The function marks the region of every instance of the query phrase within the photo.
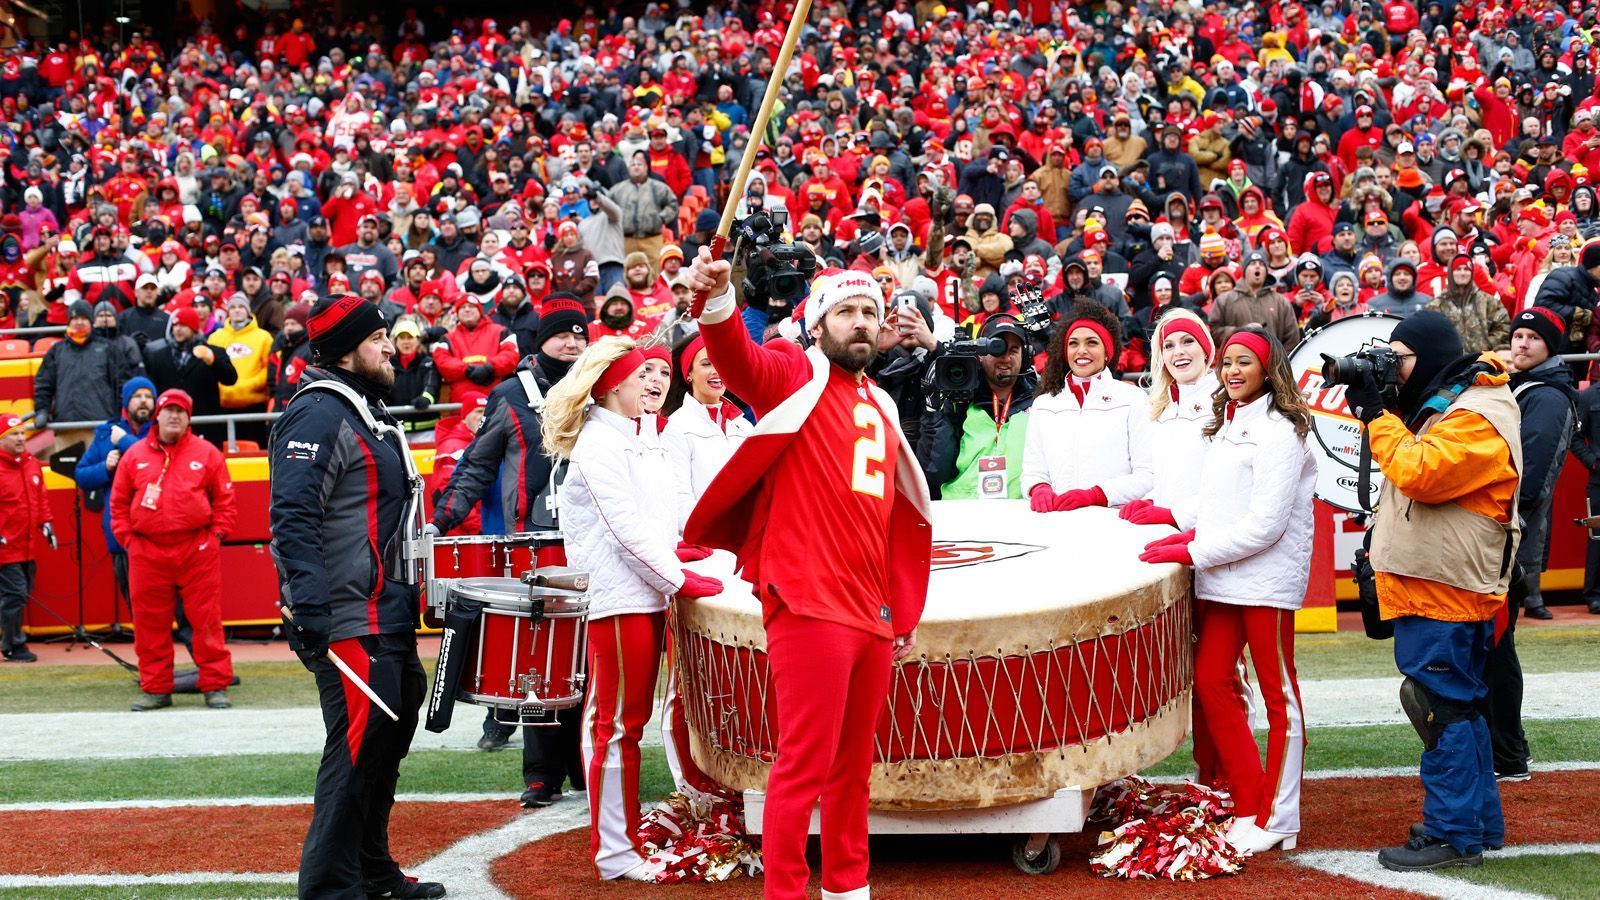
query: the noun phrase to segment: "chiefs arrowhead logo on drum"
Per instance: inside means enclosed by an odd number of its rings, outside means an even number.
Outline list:
[[[989,542],[969,541],[965,542],[937,542],[933,543],[931,565],[933,570],[964,567],[1013,559],[1043,550],[1044,546],[1001,542]]]

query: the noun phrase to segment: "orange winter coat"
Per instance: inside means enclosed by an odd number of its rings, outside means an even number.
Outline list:
[[[1507,442],[1485,416],[1466,410],[1451,410],[1422,435],[1414,435],[1395,414],[1386,413],[1367,425],[1374,463],[1405,497],[1423,504],[1455,503],[1467,510],[1506,523],[1515,512],[1519,479]],[[1483,594],[1420,578],[1380,572],[1376,576],[1382,618],[1390,619],[1411,614],[1453,623],[1491,620],[1505,605],[1506,595]],[[1495,367],[1495,372],[1479,374],[1476,386],[1506,386],[1510,377],[1494,353],[1480,357]]]

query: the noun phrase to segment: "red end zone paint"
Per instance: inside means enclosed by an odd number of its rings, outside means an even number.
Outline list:
[[[296,870],[311,811],[309,804],[231,810],[217,807],[0,813],[0,830],[8,836],[0,845],[0,873],[34,875],[105,874],[151,874],[194,871],[247,872],[287,872]],[[403,867],[416,865],[465,837],[500,826],[521,811],[513,800],[495,802],[443,803],[400,803],[394,807],[390,828],[390,850]]]

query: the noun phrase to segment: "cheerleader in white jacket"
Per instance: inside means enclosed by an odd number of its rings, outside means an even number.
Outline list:
[[[719,374],[707,355],[703,337],[693,335],[676,347],[674,377],[666,402],[667,424],[661,438],[671,461],[679,500],[679,526],[681,530],[695,504],[715,477],[753,428],[738,408],[725,399],[726,389]]]
[[[1210,604],[1200,628],[1195,665],[1195,690],[1218,751],[1221,778],[1234,799],[1234,817],[1227,839],[1244,854],[1293,848],[1300,825],[1299,810],[1305,730],[1293,659],[1294,613],[1302,604],[1307,584],[1313,536],[1312,500],[1316,474],[1316,459],[1307,442],[1312,420],[1298,390],[1279,341],[1255,325],[1234,332],[1220,350],[1219,376],[1223,387],[1205,431],[1212,441],[1202,471],[1197,520],[1194,529],[1149,544],[1141,560],[1194,565],[1196,596]],[[1237,661],[1248,645],[1267,712],[1269,735],[1264,767],[1238,690]]]
[[[1202,432],[1212,417],[1213,396],[1220,385],[1213,371],[1214,346],[1208,327],[1193,311],[1175,307],[1161,317],[1155,327],[1150,372],[1151,387],[1147,396],[1151,426],[1148,436],[1152,468],[1152,487],[1146,496],[1128,502],[1120,511],[1121,518],[1139,524],[1168,524],[1183,530],[1194,526],[1201,473],[1208,442]]]
[[[1097,302],[1080,301],[1061,321],[1052,336],[1046,368],[1035,393],[1024,446],[1022,489],[1035,512],[1070,510],[1086,506],[1120,506],[1148,494],[1152,484],[1150,419],[1142,390],[1117,378],[1108,367],[1120,350],[1120,328],[1116,318]]]
[[[585,709],[583,739],[592,827],[591,850],[601,879],[650,880],[653,874],[635,840],[639,824],[639,742],[651,711],[663,644],[665,612],[671,596],[702,597],[720,593],[721,582],[683,570],[677,554],[676,501],[669,463],[654,426],[642,427],[643,397],[652,385],[645,372],[647,357],[629,341],[609,337],[591,346],[578,358],[569,374],[550,391],[541,425],[545,448],[552,456],[571,460],[560,498],[567,554],[571,565],[589,574],[589,689]]]

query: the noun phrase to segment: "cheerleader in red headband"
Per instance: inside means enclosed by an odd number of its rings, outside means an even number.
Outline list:
[[[1220,389],[1213,395],[1212,418],[1203,432],[1210,441],[1201,475],[1197,518],[1191,530],[1151,543],[1140,557],[1145,562],[1194,565],[1195,596],[1208,604],[1196,649],[1195,692],[1217,750],[1219,767],[1234,799],[1234,817],[1227,840],[1244,854],[1293,848],[1297,837],[1305,736],[1304,720],[1293,661],[1294,613],[1302,604],[1307,584],[1313,535],[1312,499],[1317,470],[1315,457],[1307,442],[1312,420],[1297,388],[1280,341],[1257,325],[1234,331],[1219,352]],[[1252,734],[1236,668],[1243,648],[1248,646],[1267,711],[1269,734],[1265,767]]]
[[[560,504],[570,564],[589,574],[589,691],[585,709],[583,739],[592,827],[591,849],[600,878],[651,881],[655,874],[638,845],[640,739],[651,714],[663,643],[665,611],[672,595],[694,598],[720,594],[721,582],[683,570],[676,552],[677,504],[670,464],[644,400],[653,387],[646,354],[628,340],[608,338],[588,347],[549,394],[541,425],[545,450],[554,457],[571,460]]]

